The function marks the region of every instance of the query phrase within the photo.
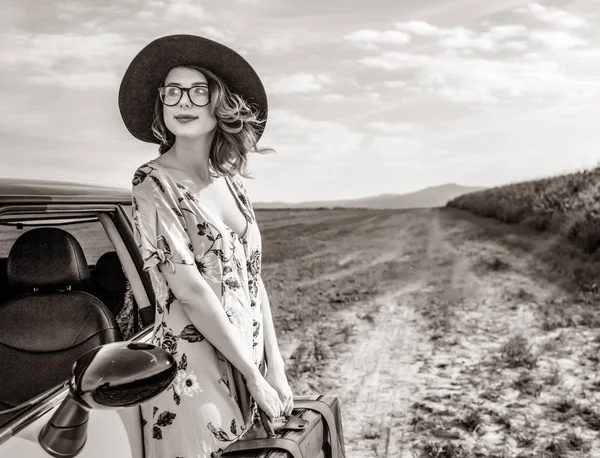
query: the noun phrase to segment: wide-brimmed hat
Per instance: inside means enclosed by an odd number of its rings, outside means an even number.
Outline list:
[[[127,69],[121,82],[118,99],[120,112],[126,127],[133,136],[142,141],[153,143],[160,143],[153,133],[151,128],[154,116],[154,110],[158,87],[162,85],[169,71],[175,67],[189,65],[199,66],[212,72],[221,78],[231,90],[257,109],[258,118],[266,121],[257,133],[257,141],[262,134],[266,122],[268,107],[266,93],[260,78],[250,64],[239,54],[225,45],[203,37],[191,35],[180,34],[161,37],[151,42],[138,53]]]

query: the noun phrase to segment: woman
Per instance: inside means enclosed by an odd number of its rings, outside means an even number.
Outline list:
[[[261,81],[250,65],[236,52],[211,40],[189,35],[166,36],[150,43],[133,60],[124,76],[119,93],[119,105],[126,128],[139,140],[159,144],[159,157],[139,166],[132,181],[135,236],[156,293],[156,316],[152,343],[170,351],[178,362],[178,374],[171,387],[142,407],[146,457],[216,457],[232,443],[246,434],[257,419],[257,406],[272,420],[291,413],[293,400],[276,339],[268,297],[261,276],[261,237],[252,206],[238,174],[245,175],[248,151],[255,149],[266,123],[267,101]],[[264,376],[265,357],[268,363],[268,373]]]

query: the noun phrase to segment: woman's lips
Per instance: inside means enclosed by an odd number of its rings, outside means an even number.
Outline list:
[[[183,123],[187,123],[199,118],[197,116],[185,115],[177,115],[179,116],[175,116],[175,118],[178,122]]]

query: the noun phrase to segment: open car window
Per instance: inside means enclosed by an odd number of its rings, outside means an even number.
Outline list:
[[[0,370],[4,375],[0,382],[0,427],[20,413],[19,405],[26,409],[28,403],[37,396],[65,383],[68,379],[73,361],[94,346],[123,338],[119,328],[115,331],[110,323],[122,324],[116,319],[128,299],[134,301],[127,289],[127,279],[111,242],[100,220],[88,214],[80,217],[53,219],[43,215],[25,219],[5,217],[0,221],[0,307],[13,307],[20,316],[25,316],[14,304],[23,297],[28,298],[38,295],[36,303],[32,302],[36,309],[47,315],[47,320],[42,317],[31,320],[17,319],[23,324],[20,337],[10,331],[0,336],[0,348],[2,364]],[[71,234],[80,245],[90,270],[89,279],[72,286],[72,290],[83,293],[74,303],[73,312],[81,316],[81,320],[72,326],[68,307],[59,307],[62,298],[58,295],[52,295],[55,290],[65,290],[65,285],[50,286],[39,291],[24,287],[17,288],[8,281],[7,268],[11,248],[20,236],[37,228],[58,228]],[[63,351],[55,341],[42,337],[49,332],[43,330],[46,321],[54,322],[54,328],[62,326],[63,317],[65,321],[65,332],[58,332],[58,336],[72,334],[77,345],[68,344],[66,336]],[[89,318],[99,322],[98,335],[107,336],[95,338],[96,331],[90,332],[90,338],[79,338],[78,329],[86,331]],[[32,341],[38,339],[43,348],[32,351],[21,336],[31,333]],[[39,369],[30,373],[32,383],[28,383],[27,375],[14,370],[7,370],[7,365],[15,368],[32,366]],[[98,300],[106,308],[93,318],[86,317],[86,307],[98,309]],[[26,397],[18,387],[34,385],[40,389],[29,390]],[[46,341],[50,346],[55,345],[58,349],[51,348],[46,352],[43,346]],[[51,317],[55,310],[60,310],[62,318]],[[23,348],[12,348],[11,339]],[[61,351],[67,354],[64,359],[57,354]],[[10,362],[17,358],[23,359],[20,363]],[[108,310],[109,319],[102,318]],[[77,300],[82,300],[86,304],[77,304]],[[30,304],[20,308],[25,311]],[[102,258],[102,267],[97,263]],[[57,368],[60,374],[52,372]],[[21,364],[30,360],[30,364]],[[9,316],[17,316],[10,312]]]
[[[88,265],[95,265],[97,260],[106,252],[115,250],[100,222],[96,219],[92,221],[88,219],[81,220],[71,219],[62,219],[64,220],[48,221],[41,220],[22,222],[13,222],[3,221],[0,225],[0,258],[8,258],[10,250],[17,238],[26,232],[39,227],[56,227],[68,232],[75,237],[81,246],[85,255]]]

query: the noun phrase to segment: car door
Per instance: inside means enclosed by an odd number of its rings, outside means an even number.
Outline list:
[[[139,406],[116,409],[92,409],[89,414],[86,443],[77,458],[144,458],[141,418],[141,411]],[[52,391],[40,402],[36,402],[31,408],[0,429],[0,458],[14,458],[18,457],[37,458],[47,458],[51,455],[46,452],[39,443],[38,438],[40,433],[68,393],[68,387]],[[137,342],[150,342],[152,330],[150,326],[130,340]]]
[[[144,458],[141,418],[141,411],[139,406],[117,409],[92,409],[89,413],[87,432],[87,440],[81,452],[76,457],[81,458]],[[40,433],[68,393],[68,386],[52,391],[40,402],[34,402],[31,408],[0,429],[0,458],[14,458],[18,457],[37,458],[47,458],[51,456],[43,449],[38,440]],[[131,341],[148,343],[151,339],[152,327],[147,327],[131,339]]]
[[[87,429],[87,439],[84,446],[76,456],[80,458],[144,458],[140,406],[117,409],[94,409],[90,411]],[[52,455],[45,451],[38,439],[41,432],[68,393],[67,387],[26,409],[12,421],[0,428],[0,458],[26,457],[31,458],[46,458]],[[144,275],[139,266],[141,258],[134,244],[130,221],[126,211],[120,206],[120,213],[104,220],[104,224],[114,227],[109,234],[120,239],[120,247],[127,250],[135,264],[139,275]],[[149,296],[153,297],[150,284],[147,278],[129,274],[130,280],[137,282],[136,289],[146,295],[144,303],[148,310]],[[147,324],[145,329],[131,339],[138,342],[149,342],[153,328]]]
[[[140,419],[140,408],[136,406],[117,410],[91,410],[87,432],[87,440],[82,450],[76,457],[80,458],[144,458],[143,447],[142,429]],[[38,441],[38,437],[42,429],[51,417],[57,406],[35,420],[19,432],[0,445],[0,458],[14,458],[18,457],[37,458],[47,458],[51,455],[44,450]]]

